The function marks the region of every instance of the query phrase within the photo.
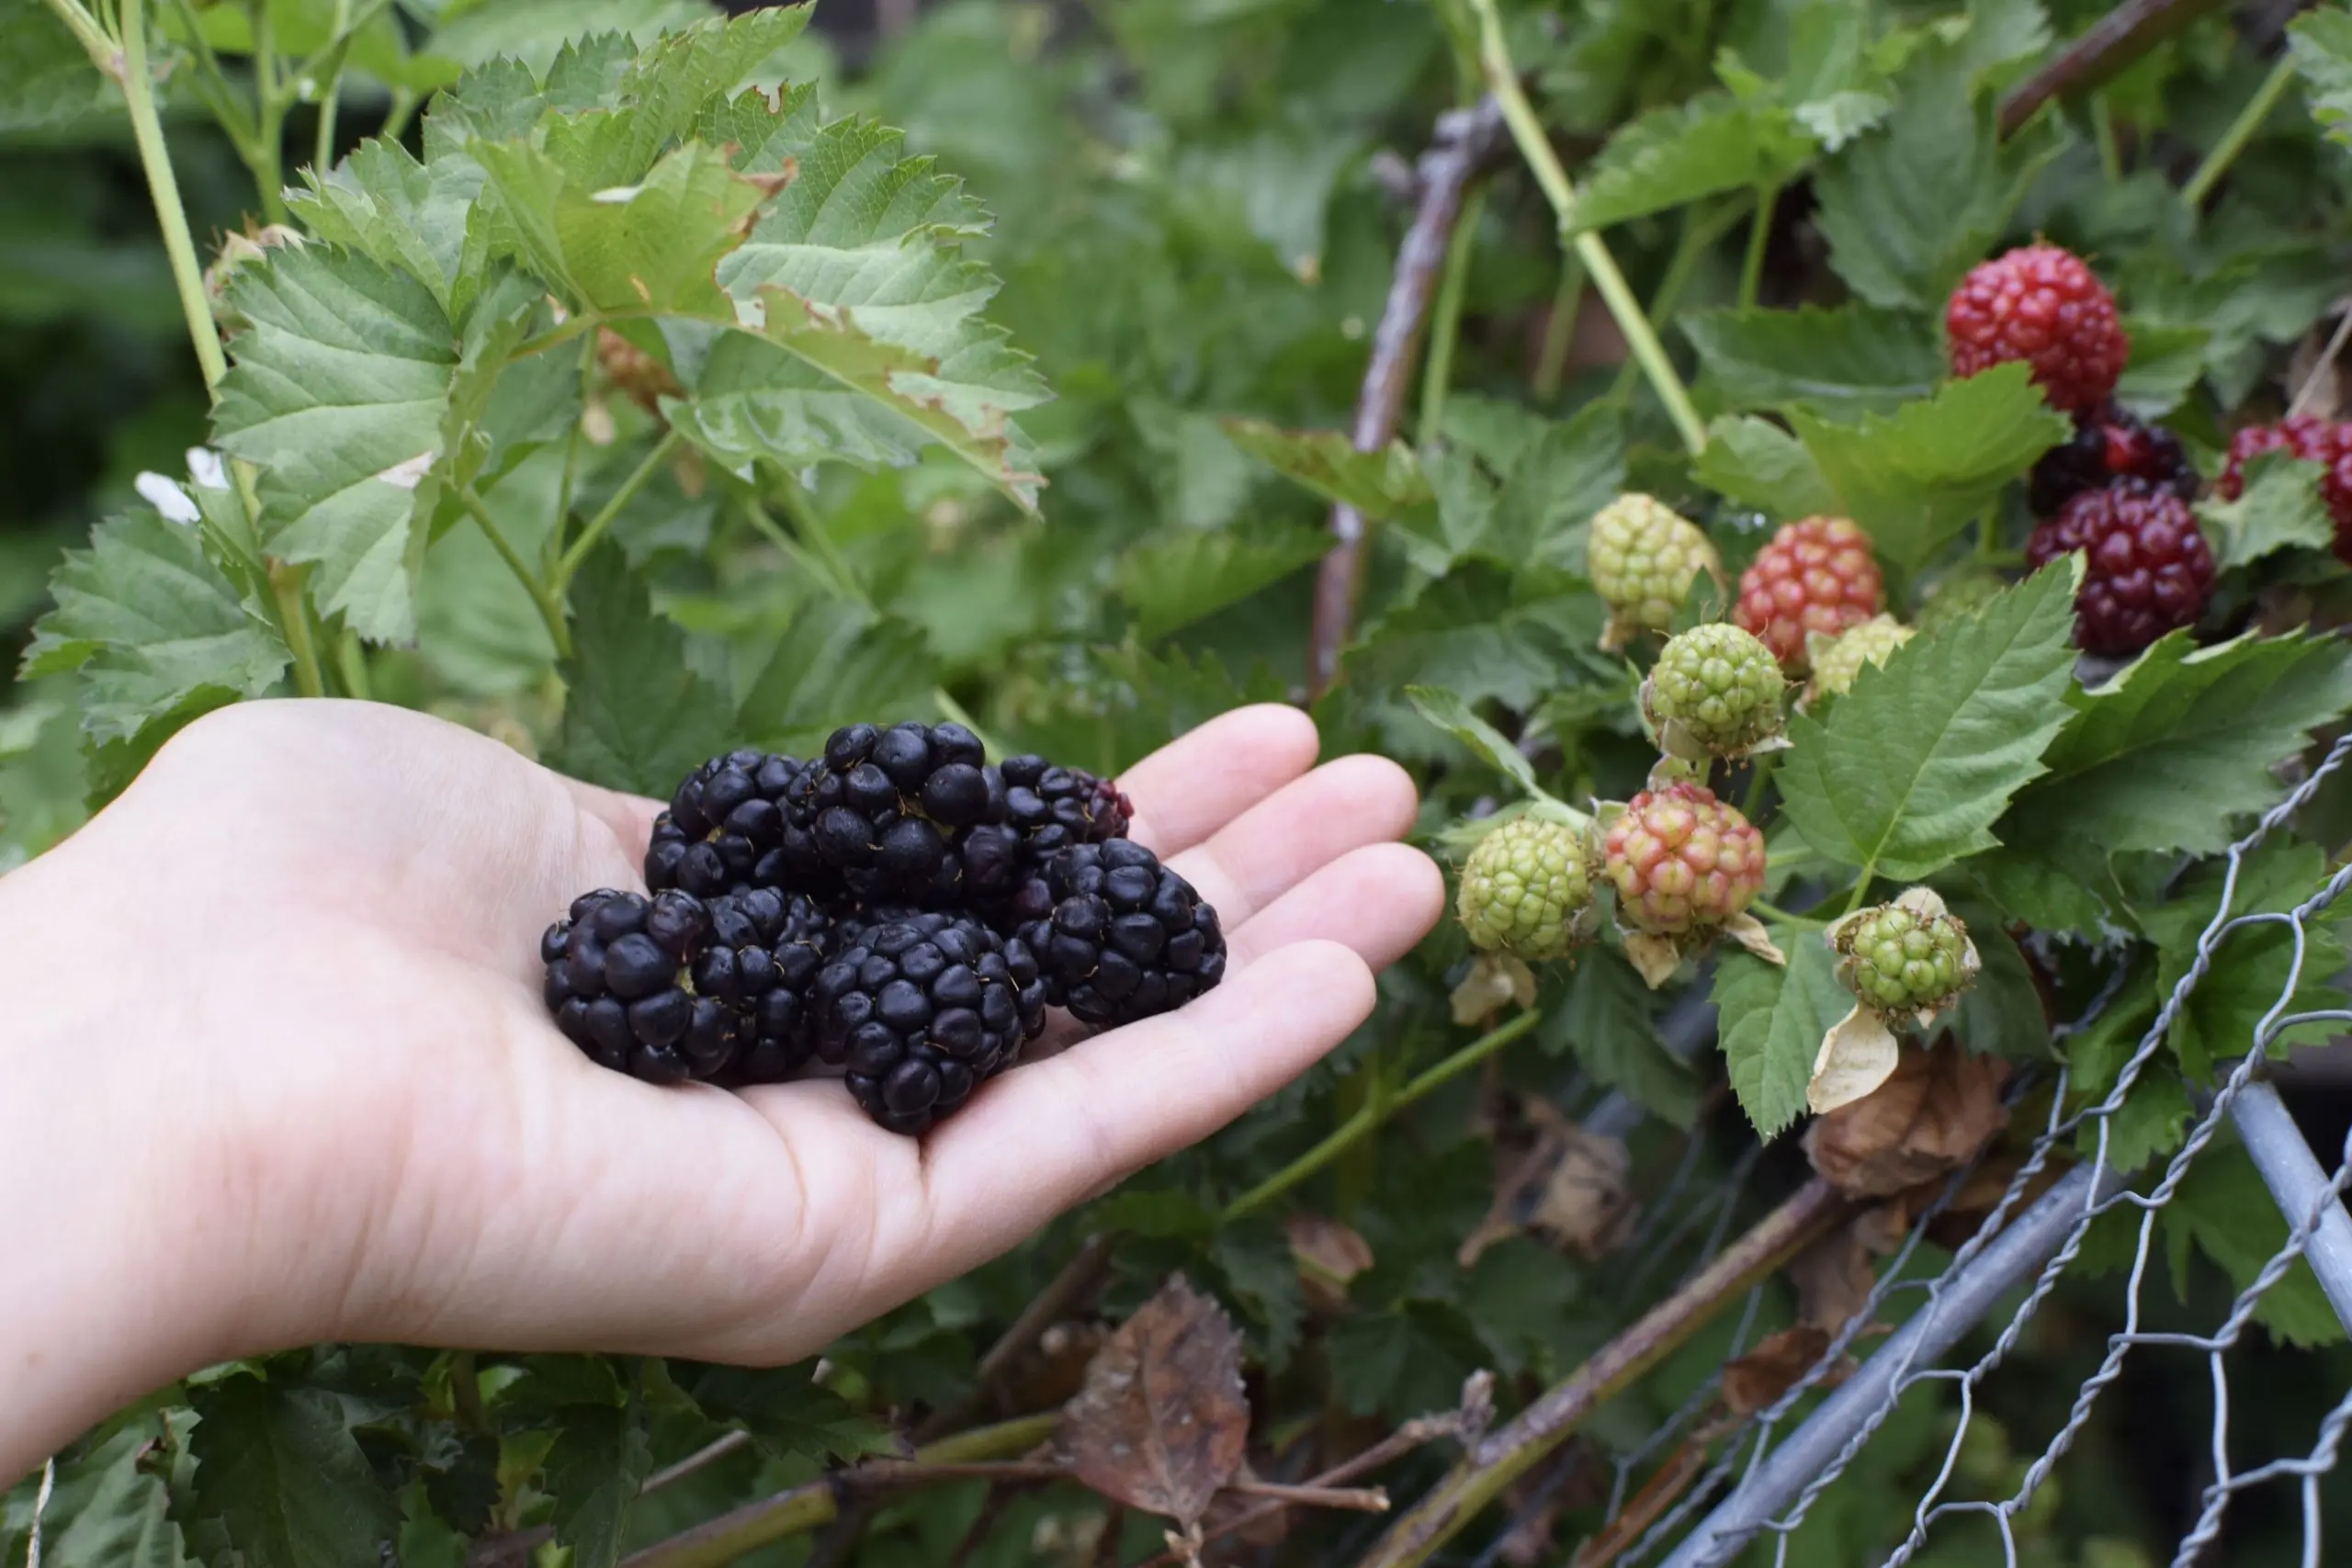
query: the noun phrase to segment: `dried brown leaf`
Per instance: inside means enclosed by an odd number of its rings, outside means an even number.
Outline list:
[[[1966,1165],[2006,1123],[2007,1112],[1999,1095],[2008,1069],[2000,1058],[1972,1055],[1946,1037],[1930,1052],[1906,1043],[1893,1074],[1868,1096],[1816,1119],[1807,1132],[1804,1145],[1816,1172],[1849,1197],[1878,1197],[1897,1193]]]
[[[1467,1269],[1487,1247],[1510,1235],[1528,1232],[1555,1247],[1591,1258],[1604,1257],[1622,1245],[1635,1213],[1629,1188],[1629,1157],[1623,1140],[1590,1133],[1563,1117],[1546,1102],[1530,1100],[1527,1111],[1538,1134],[1525,1153],[1510,1163],[1498,1179],[1495,1205],[1458,1251],[1458,1261]]]
[[[1798,1255],[1788,1266],[1788,1275],[1797,1296],[1800,1324],[1833,1333],[1863,1309],[1877,1280],[1870,1260],[1871,1248],[1855,1224],[1849,1221],[1835,1229]]]
[[[1820,1360],[1829,1346],[1830,1334],[1817,1327],[1800,1324],[1768,1337],[1753,1350],[1724,1366],[1722,1393],[1726,1405],[1736,1414],[1748,1415],[1768,1407],[1790,1390]],[[1850,1371],[1850,1358],[1841,1358],[1841,1365],[1831,1369],[1815,1385],[1823,1388],[1833,1387]]]
[[[1193,1526],[1214,1495],[1235,1474],[1246,1450],[1250,1419],[1240,1375],[1241,1337],[1217,1302],[1194,1291],[1180,1273],[1116,1332],[1091,1363],[1082,1391],[1063,1410],[1055,1442],[1077,1479],[1109,1498]]]
[[[1310,1307],[1329,1316],[1346,1311],[1348,1287],[1354,1278],[1374,1265],[1374,1255],[1361,1235],[1343,1224],[1317,1214],[1296,1213],[1286,1222],[1286,1234],[1291,1252],[1298,1263],[1301,1280]]]

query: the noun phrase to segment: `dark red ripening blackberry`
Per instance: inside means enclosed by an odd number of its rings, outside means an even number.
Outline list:
[[[1077,845],[1054,858],[1046,881],[1055,904],[1049,916],[1024,927],[1023,935],[1038,957],[1049,1000],[1092,1026],[1115,1027],[1174,1010],[1216,986],[1223,976],[1227,952],[1216,912],[1181,875],[1162,865],[1150,851],[1127,840],[1113,840],[1098,845]]]
[[[541,940],[545,1000],[562,1032],[597,1063],[653,1083],[673,1083],[695,1076],[695,1060],[719,1052],[735,1032],[734,1017],[723,1004],[694,993],[689,969],[710,938],[712,915],[701,900],[675,889],[647,897],[604,888],[575,899],[566,918],[550,926]]]
[[[2076,597],[2075,645],[2086,652],[2112,656],[2133,655],[2173,629],[2193,625],[2202,613],[2216,575],[2212,556],[2187,503],[2176,494],[2128,478],[2072,498],[2056,518],[2037,526],[2028,543],[2027,562],[2036,570],[2072,551],[2084,551],[2086,570]]]
[[[793,849],[789,826],[783,802],[808,768],[798,759],[741,749],[707,761],[682,783],[654,827],[643,870],[649,886],[656,890],[675,886],[703,898],[787,884]]]
[[[2028,502],[2037,517],[2052,517],[2077,492],[2102,487],[2118,478],[2137,478],[2190,502],[2196,497],[2200,479],[2177,435],[2165,426],[2145,424],[2121,407],[2109,402],[2091,417],[2077,417],[2074,437],[2039,458],[2029,477]]]
[[[2309,415],[2295,415],[2274,423],[2245,427],[2233,434],[2216,491],[2225,500],[2235,501],[2243,493],[2245,464],[2264,452],[2283,451],[2294,457],[2322,464],[2321,491],[2335,525],[2334,551],[2339,558],[2352,564],[2352,422],[2330,421]]]
[[[909,912],[872,924],[845,926],[840,947],[816,976],[812,988],[818,1055],[842,1068],[851,1095],[874,1121],[889,1131],[919,1134],[960,1107],[978,1085],[1013,1062],[1023,1044],[1041,1031],[1046,1001],[1035,962],[1021,940],[1001,936],[967,915]]]
[[[710,904],[712,937],[691,971],[696,993],[723,1004],[740,1024],[723,1058],[695,1056],[690,1037],[687,1049],[699,1076],[733,1083],[781,1082],[808,1061],[815,1044],[809,987],[823,963],[835,923],[818,903],[804,897],[762,888],[718,898]]]
[[[1009,893],[1018,882],[1022,860],[1017,838],[1006,822],[1006,790],[1001,773],[986,766],[979,739],[959,724],[928,726],[909,722],[884,728],[858,724],[833,732],[821,759],[809,763],[785,801],[787,849],[783,866],[789,886],[823,896],[836,886],[861,904],[900,902],[933,908],[974,904]]]

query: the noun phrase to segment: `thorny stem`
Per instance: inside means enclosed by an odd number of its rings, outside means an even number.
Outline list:
[[[1586,279],[1580,260],[1572,251],[1562,254],[1560,275],[1530,388],[1538,400],[1547,402],[1558,395],[1562,386]]]
[[[1520,85],[1516,68],[1510,58],[1495,0],[1469,0],[1480,20],[1483,62],[1489,87],[1502,112],[1515,142],[1554,209],[1563,243],[1573,245],[1689,450],[1695,455],[1706,446],[1706,431],[1659,339],[1598,234],[1589,230],[1573,235],[1576,192],[1541,123]]]
[[[1060,1417],[1057,1411],[965,1432],[918,1450],[915,1461],[864,1467],[800,1486],[738,1508],[627,1558],[622,1568],[718,1568],[763,1545],[818,1529],[838,1517],[843,1495],[865,1484],[910,1485],[934,1479],[934,1467],[955,1467],[1022,1454],[1050,1438]]]
[[[1417,429],[1419,444],[1425,448],[1438,439],[1449,389],[1470,265],[1486,197],[1483,188],[1469,193],[1455,225],[1430,325]]]
[[[2192,209],[2200,206],[2273,111],[2295,80],[2297,73],[2291,55],[2281,58],[2183,188],[2182,201]]]
[[[1414,1568],[1428,1562],[1434,1552],[1515,1481],[1564,1442],[1593,1411],[1646,1374],[1750,1286],[1780,1268],[1849,1213],[1848,1201],[1815,1177],[1679,1288],[1619,1335],[1568,1377],[1550,1388],[1507,1426],[1480,1441],[1442,1481],[1394,1524],[1357,1568]]]
[[[1228,1203],[1220,1220],[1226,1223],[1262,1208],[1319,1171],[1398,1111],[1402,1111],[1532,1030],[1541,1015],[1532,1010],[1520,1013],[1418,1076],[1389,1098],[1374,1097],[1323,1140],[1254,1189]]]
[[[560,598],[521,557],[504,535],[481,497],[469,486],[458,489],[456,495],[462,508],[474,519],[492,546],[533,601],[560,658],[571,658],[572,645]]]
[[[204,284],[202,265],[197,254],[158,117],[147,60],[145,0],[121,0],[120,18],[123,36],[120,81],[135,141],[157,217],[171,272],[208,390],[215,389],[227,372],[227,363]]]
[[[616,518],[673,453],[682,438],[673,426],[662,436],[565,551],[552,577],[549,589],[559,596]]]
[[[1763,268],[1781,187],[1776,183],[1764,186],[1757,192],[1738,288],[1737,303],[1741,309],[1752,309],[1758,303]]]

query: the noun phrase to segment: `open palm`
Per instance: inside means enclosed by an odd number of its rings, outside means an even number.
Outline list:
[[[1136,805],[1136,830],[1221,911],[1233,953],[1224,987],[1178,1013],[1092,1038],[988,1083],[966,1110],[919,1142],[876,1130],[833,1081],[808,1081],[728,1093],[704,1085],[656,1089],[592,1065],[556,1032],[539,1003],[536,937],[579,891],[634,886],[655,805],[572,783],[460,728],[385,706],[310,702],[247,705],[195,725],[83,836],[13,879],[123,880],[117,907],[137,908],[145,963],[130,1000],[153,1021],[115,1055],[126,1089],[169,1104],[205,1213],[236,1351],[334,1337],[508,1348],[594,1348],[770,1363],[808,1355],[840,1333],[1012,1246],[1065,1208],[1223,1124],[1340,1041],[1373,1005],[1372,972],[1406,951],[1436,919],[1442,884],[1428,859],[1395,842],[1415,810],[1411,784],[1391,762],[1355,756],[1314,768],[1314,728],[1294,710],[1263,706],[1226,715],[1138,764],[1121,780]]]

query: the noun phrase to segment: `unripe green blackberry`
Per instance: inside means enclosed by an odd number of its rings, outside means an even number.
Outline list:
[[[1643,688],[1643,704],[1668,752],[1680,755],[1690,749],[1676,742],[1686,737],[1703,750],[1727,756],[1742,754],[1781,732],[1785,680],[1774,654],[1758,637],[1729,624],[1709,624],[1679,633],[1668,641]]]
[[[1849,691],[1865,665],[1883,665],[1894,651],[1911,639],[1917,633],[1888,615],[1881,615],[1854,626],[1833,638],[1817,639],[1811,645],[1812,695],[1842,694]]]
[[[1917,889],[1898,901],[1868,908],[1838,922],[1829,932],[1831,945],[1838,954],[1838,977],[1866,1009],[1887,1018],[1935,1013],[1950,1004],[1969,985],[1977,969],[1977,958],[1963,924],[1943,909],[1940,900],[1917,898]]]
[[[1981,610],[2008,586],[1999,575],[1989,571],[1962,570],[1939,582],[1924,600],[1915,618],[1916,628],[1922,633],[1931,633]]]
[[[1591,521],[1588,542],[1588,573],[1596,591],[1611,610],[1611,637],[1613,645],[1642,630],[1663,631],[1670,626],[1696,577],[1702,571],[1720,582],[1724,573],[1719,553],[1699,527],[1650,495],[1628,492],[1600,511]]]
[[[1463,869],[1456,913],[1476,949],[1536,960],[1562,957],[1573,949],[1579,938],[1581,919],[1591,904],[1591,848],[1583,828],[1530,814],[1496,827],[1476,843]]]

